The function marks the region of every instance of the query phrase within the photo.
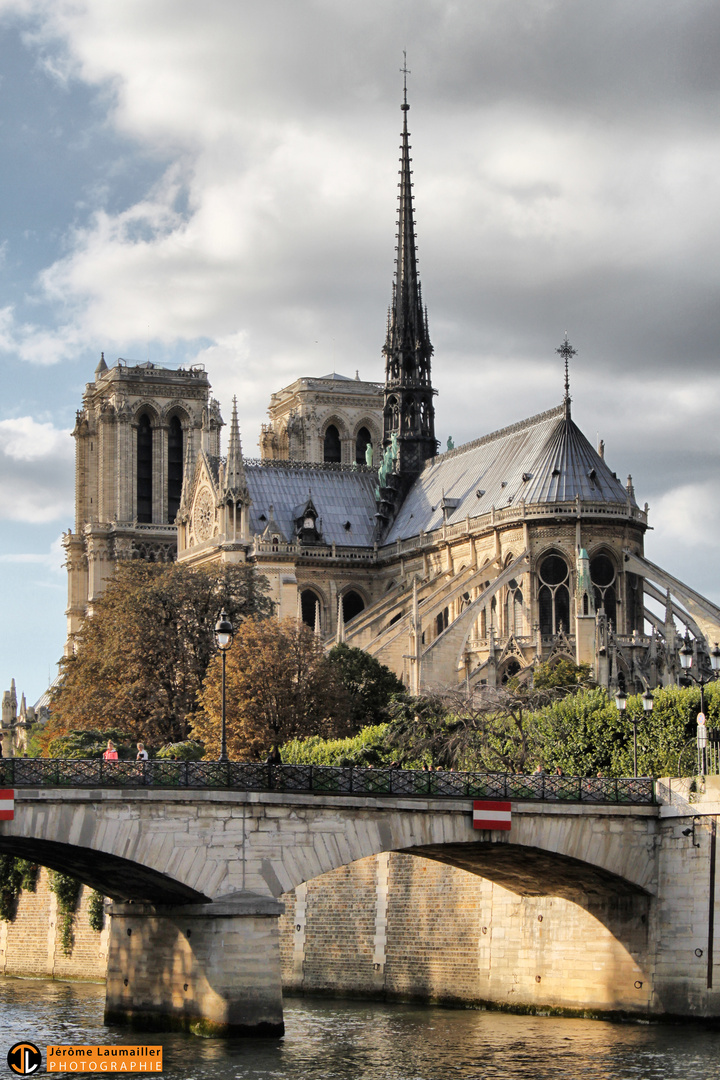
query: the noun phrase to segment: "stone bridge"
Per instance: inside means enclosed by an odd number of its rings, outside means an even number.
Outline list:
[[[14,820],[0,822],[0,852],[21,856],[72,874],[112,899],[106,1018],[140,1027],[180,1027],[202,1033],[282,1032],[282,1000],[277,926],[281,895],[332,870],[382,852],[400,852],[444,862],[482,876],[522,896],[559,896],[589,910],[630,951],[640,972],[637,1014],[720,1015],[720,994],[713,987],[715,816],[720,806],[679,804],[626,806],[532,801],[514,802],[510,832],[473,830],[471,799],[281,793],[254,791],[48,788],[17,789]]]

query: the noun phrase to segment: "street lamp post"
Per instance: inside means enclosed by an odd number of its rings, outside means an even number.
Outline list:
[[[648,687],[642,695],[642,701],[645,718],[649,716],[653,709],[654,703],[653,696]],[[633,716],[634,751],[634,774],[636,778],[638,774],[637,765],[637,719]]]
[[[679,651],[681,666],[685,675],[696,683],[700,689],[700,711],[697,717],[697,723],[698,773],[705,776],[707,769],[707,734],[704,693],[704,688],[707,683],[714,680],[720,670],[720,648],[717,641],[710,653],[710,658],[712,674],[709,679],[701,675],[698,679],[691,671],[693,660],[693,649],[690,641],[689,632],[686,633],[683,645]]]
[[[641,719],[638,716],[634,715],[630,717],[633,728],[633,773],[636,779],[638,775],[637,760],[637,726]],[[616,707],[619,713],[624,713],[627,705],[627,695],[619,688],[615,695],[615,701]],[[648,688],[642,696],[643,709],[645,715],[649,715],[653,708],[654,702],[652,695]]]
[[[218,647],[221,651],[222,657],[221,715],[221,744],[220,761],[227,761],[226,728],[226,653],[232,643],[234,631],[233,626],[224,608],[217,621],[214,631]]]

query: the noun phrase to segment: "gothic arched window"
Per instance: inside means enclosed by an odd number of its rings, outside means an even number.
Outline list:
[[[399,408],[397,398],[393,396],[388,399],[385,409],[385,429],[386,433],[399,430]]]
[[[339,432],[336,426],[332,424],[326,429],[324,440],[324,461],[332,463],[341,463],[341,442]]]
[[[315,629],[316,623],[316,618],[321,618],[322,609],[320,605],[320,599],[313,589],[304,589],[301,594],[301,614],[303,623],[313,629]]]
[[[609,621],[615,626],[617,614],[616,601],[616,570],[612,561],[606,554],[599,554],[590,560],[590,571],[594,594],[596,610],[603,608]]]
[[[367,446],[373,444],[369,430],[365,427],[361,427],[356,436],[356,448],[355,459],[357,464],[362,465],[366,465],[366,450]]]
[[[501,682],[504,686],[509,680],[517,675],[521,671],[521,667],[519,663],[516,659],[512,658],[508,662],[504,670],[501,675]]]
[[[136,491],[137,495],[137,521],[143,523],[152,523],[152,482],[153,434],[150,419],[146,412],[139,417],[137,433]]]
[[[544,557],[539,569],[540,587],[538,595],[539,605],[540,631],[543,636],[554,636],[562,630],[569,632],[570,622],[569,570],[564,559],[555,553]]]
[[[170,524],[174,523],[180,504],[183,481],[183,433],[180,421],[177,416],[173,416],[170,422],[168,434],[168,446],[167,517]]]
[[[343,621],[346,623],[355,617],[365,609],[365,603],[361,595],[354,590],[350,590],[342,596]]]
[[[523,594],[516,580],[512,579],[509,583],[507,601],[507,629],[508,635],[512,634],[516,636],[521,636],[524,632],[523,601]]]

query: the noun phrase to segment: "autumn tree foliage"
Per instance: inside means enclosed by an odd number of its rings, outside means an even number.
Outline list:
[[[236,627],[247,617],[270,615],[273,606],[266,596],[266,581],[247,565],[215,565],[194,570],[180,564],[155,564],[140,561],[120,564],[77,636],[75,655],[62,661],[61,682],[52,700],[51,719],[44,732],[45,753],[52,740],[71,731],[119,729],[156,747],[168,742],[179,742],[188,738],[191,717],[197,710],[205,676],[216,648],[213,630],[219,613],[224,607]]]
[[[338,668],[324,654],[322,644],[310,628],[291,619],[281,621],[250,618],[241,625],[226,656],[226,712],[228,753],[231,758],[245,760],[259,759],[274,745],[311,735],[336,737],[354,733],[352,711]],[[210,664],[201,701],[202,709],[193,725],[193,736],[205,744],[207,758],[218,757],[220,748],[221,712],[221,657],[216,655]]]

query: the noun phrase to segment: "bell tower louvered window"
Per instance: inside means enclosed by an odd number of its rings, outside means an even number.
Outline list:
[[[152,523],[152,497],[153,433],[149,416],[144,412],[139,419],[137,433],[137,462],[136,481],[137,503],[137,521],[141,523]]]
[[[183,480],[183,432],[179,418],[175,415],[170,422],[168,434],[168,472],[167,493],[168,497],[167,516],[169,524],[174,523],[180,504]]]

